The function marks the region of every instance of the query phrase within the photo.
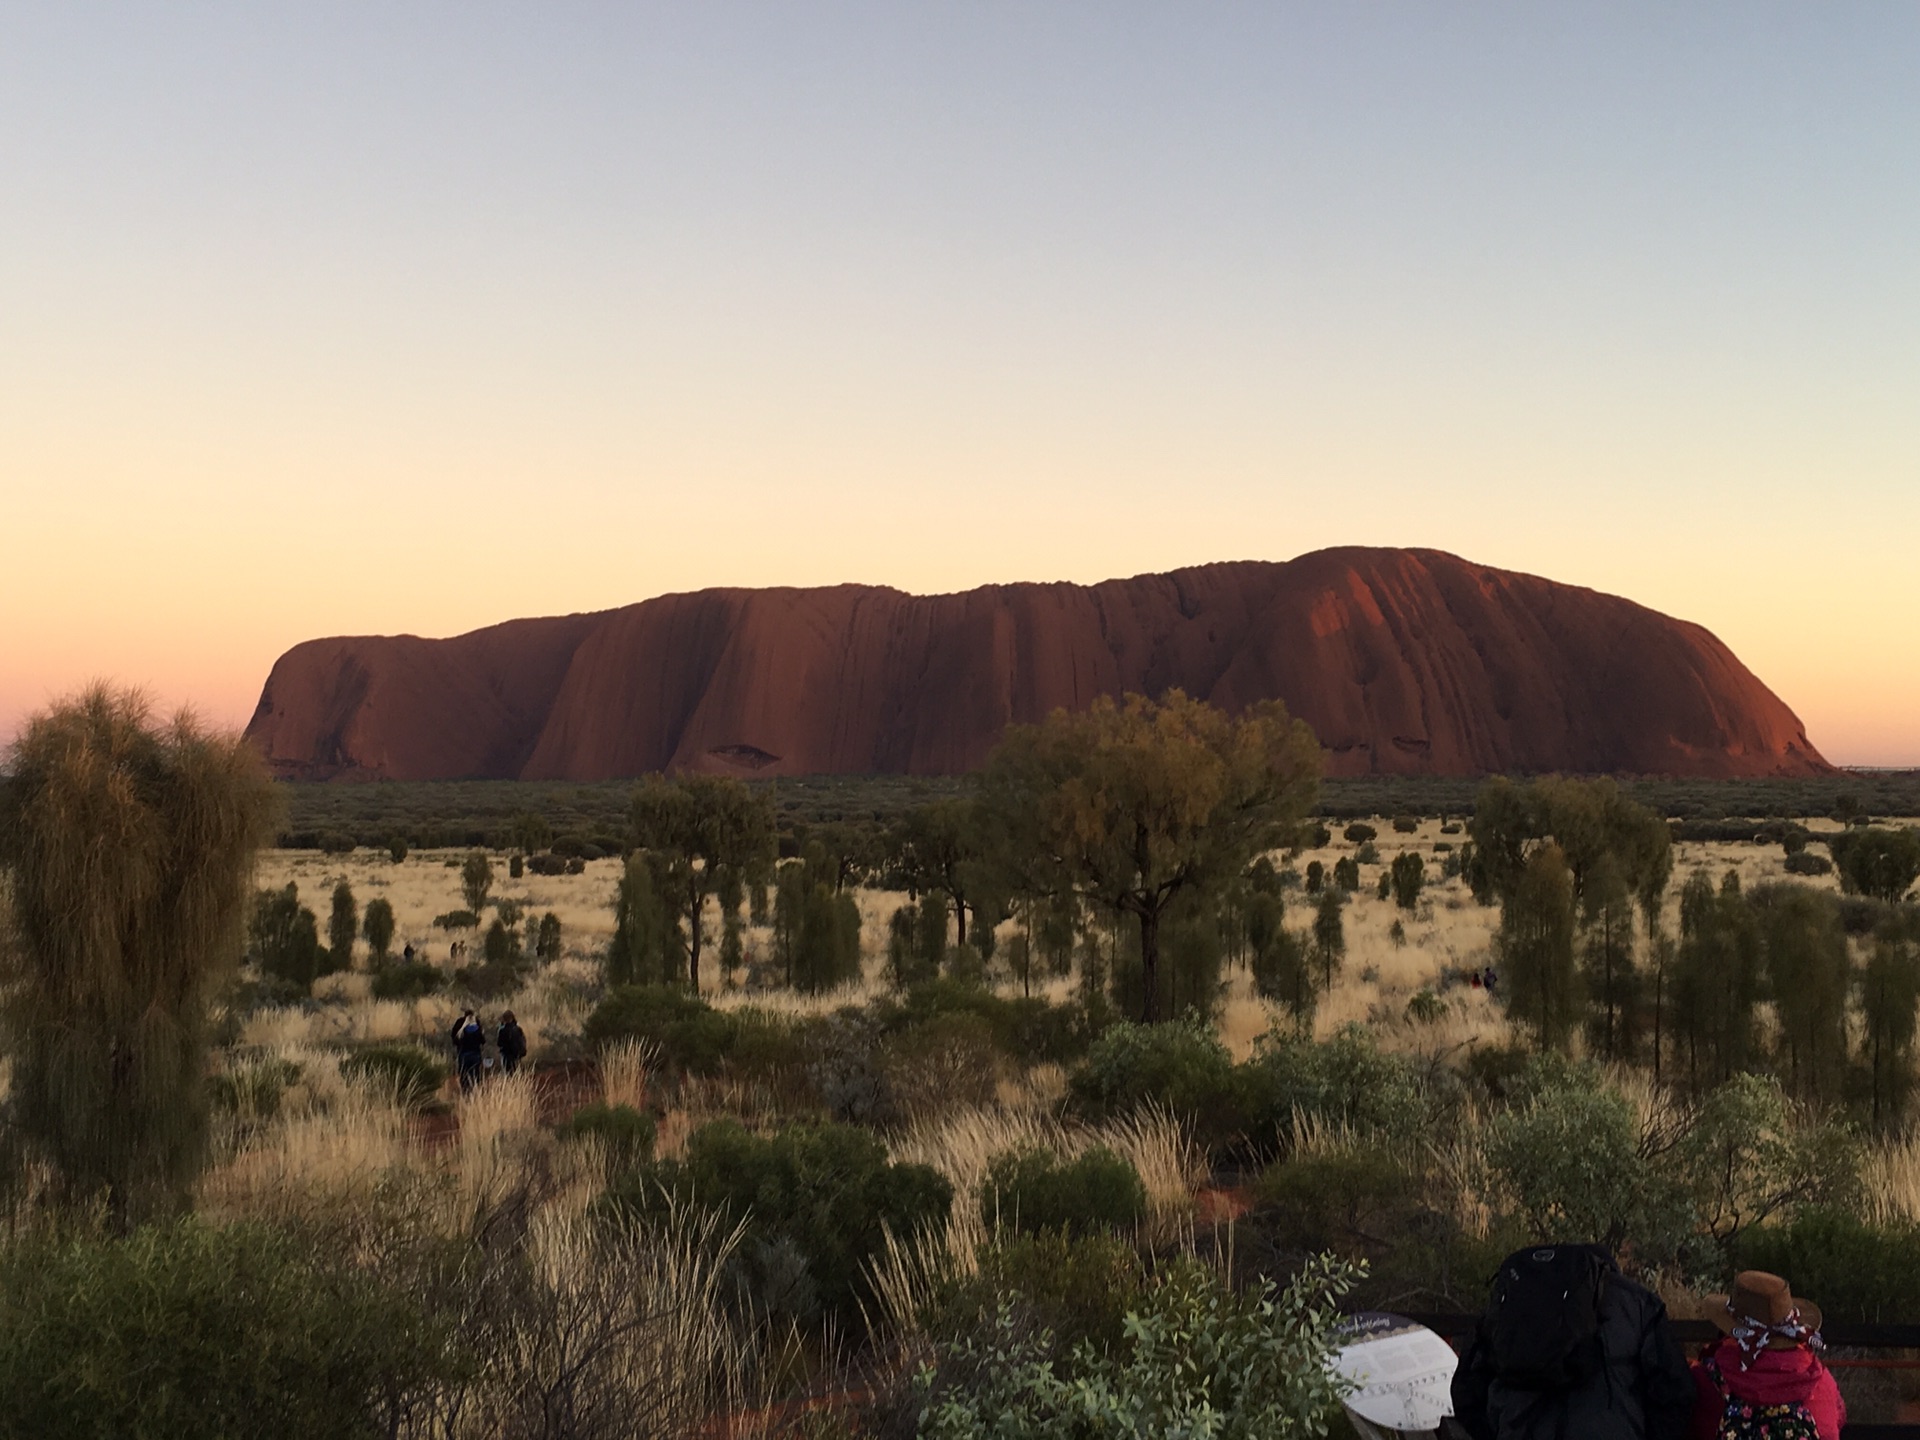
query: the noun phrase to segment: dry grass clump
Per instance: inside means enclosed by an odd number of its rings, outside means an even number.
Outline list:
[[[206,1172],[199,1186],[199,1208],[222,1219],[296,1219],[368,1204],[381,1184],[409,1163],[409,1119],[393,1095],[370,1085],[343,1085],[339,1091],[255,1133]]]
[[[639,1041],[627,1040],[604,1047],[599,1056],[599,1075],[603,1102],[609,1106],[627,1106],[637,1109],[645,1108],[648,1091],[648,1076],[657,1064],[657,1048]]]
[[[615,1232],[570,1215],[541,1214],[525,1236],[526,1266],[515,1273],[493,1319],[489,1365],[467,1435],[490,1437],[561,1433],[591,1436],[687,1433],[744,1399],[753,1373],[753,1349],[725,1312],[720,1286],[724,1268],[739,1240],[739,1231],[723,1232],[712,1217],[680,1212],[645,1232]]]
[[[1861,1179],[1871,1220],[1878,1225],[1890,1225],[1920,1221],[1920,1137],[1909,1134],[1880,1141],[1867,1150],[1861,1166]]]

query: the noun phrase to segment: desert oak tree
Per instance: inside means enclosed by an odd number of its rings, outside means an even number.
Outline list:
[[[1132,694],[1119,704],[1104,696],[1082,712],[1058,711],[1038,725],[1010,727],[982,773],[983,796],[995,820],[1020,893],[1049,896],[1076,895],[1138,925],[1146,1022],[1159,1020],[1160,922],[1183,892],[1222,885],[1244,872],[1257,855],[1288,844],[1315,797],[1323,757],[1308,726],[1291,718],[1278,702],[1265,702],[1234,716],[1173,690],[1158,702]]]
[[[0,968],[13,1061],[11,1109],[17,1134],[51,1166],[68,1198],[83,1203],[97,1196],[122,1226],[183,1201],[204,1151],[208,1119],[202,1086],[210,999],[240,959],[254,853],[273,834],[277,803],[257,752],[238,737],[208,733],[188,714],[157,724],[139,694],[96,687],[31,719],[16,745],[0,813],[0,861],[8,904],[0,937]]]

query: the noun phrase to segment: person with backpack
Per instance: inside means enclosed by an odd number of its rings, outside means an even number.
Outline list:
[[[504,1011],[496,1032],[496,1042],[502,1063],[503,1072],[508,1075],[514,1074],[527,1052],[527,1040],[512,1011]]]
[[[486,1037],[474,1011],[468,1008],[455,1023],[449,1033],[456,1051],[457,1068],[460,1087],[463,1092],[472,1090],[479,1081],[482,1070]]]
[[[1726,1336],[1707,1345],[1692,1368],[1698,1396],[1691,1433],[1698,1440],[1746,1440],[1764,1435],[1772,1440],[1839,1440],[1847,1411],[1832,1372],[1820,1361],[1822,1316],[1818,1305],[1794,1297],[1787,1281],[1769,1272],[1749,1271],[1736,1275],[1731,1294],[1707,1297],[1708,1317]]]
[[[1493,1281],[1490,1302],[1451,1384],[1457,1424],[1474,1440],[1687,1440],[1695,1406],[1695,1386],[1660,1299],[1624,1276],[1604,1246],[1555,1244],[1518,1251],[1503,1261]]]

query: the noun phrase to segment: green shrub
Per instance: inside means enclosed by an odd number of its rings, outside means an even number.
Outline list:
[[[1394,832],[1402,834],[1412,834],[1417,832],[1420,823],[1418,818],[1410,816],[1397,816],[1391,821]]]
[[[1315,823],[1306,834],[1306,848],[1319,849],[1327,847],[1332,841],[1332,832],[1325,824]]]
[[[1076,1107],[1093,1119],[1124,1115],[1152,1103],[1193,1125],[1205,1143],[1221,1143],[1241,1133],[1245,1124],[1243,1089],[1228,1052],[1208,1025],[1188,1020],[1151,1026],[1122,1022],[1110,1028],[1090,1046],[1086,1059],[1070,1078],[1070,1091]]]
[[[336,1247],[258,1226],[215,1227],[191,1222],[139,1231],[125,1239],[18,1240],[0,1254],[0,1410],[7,1433],[54,1440],[165,1436],[172,1440],[258,1435],[285,1437],[376,1437],[395,1433],[403,1415],[426,1402],[435,1381],[456,1379],[461,1360],[448,1329],[418,1299],[353,1267]]]
[[[479,924],[479,915],[470,909],[460,909],[437,915],[431,923],[435,927],[447,931],[477,928]]]
[[[1377,837],[1379,831],[1373,826],[1363,822],[1355,822],[1347,826],[1343,832],[1343,836],[1348,842],[1358,845],[1374,841]]]
[[[1425,870],[1423,858],[1415,852],[1409,851],[1396,856],[1389,869],[1386,877],[1396,904],[1401,909],[1411,910],[1416,908],[1425,882]]]
[[[1351,857],[1356,866],[1361,865],[1372,865],[1380,863],[1380,853],[1376,844],[1371,841],[1366,841],[1359,846]]]
[[[901,1120],[930,1115],[965,1106],[984,1107],[993,1103],[1000,1077],[1000,1047],[996,1044],[990,1023],[977,1013],[943,1013],[884,1037],[874,1058],[891,1103],[891,1109]]]
[[[496,1000],[514,993],[524,986],[530,969],[528,962],[516,957],[499,960],[489,959],[480,964],[459,967],[454,974],[455,983],[476,1000]]]
[[[421,997],[435,993],[445,985],[445,977],[437,966],[425,961],[414,961],[387,965],[375,971],[371,979],[370,988],[372,996],[377,999],[404,999]]]
[[[249,916],[247,937],[248,952],[266,976],[292,984],[303,994],[309,991],[314,978],[329,972],[329,958],[320,943],[315,912],[299,903],[297,886],[292,881],[282,888],[257,890]]]
[[[731,1072],[777,1085],[796,1086],[805,1084],[804,1073],[822,1041],[819,1032],[825,1022],[813,1017],[801,1017],[745,1005],[729,1014],[734,1029],[725,1054]]]
[[[1408,1021],[1417,1024],[1434,1024],[1446,1014],[1446,1004],[1432,989],[1423,987],[1409,999],[1405,1012]]]
[[[879,999],[871,1010],[878,1028],[890,1032],[921,1025],[942,1015],[975,1015],[987,1024],[997,1048],[1008,1057],[1023,1063],[1070,1063],[1084,1055],[1095,1034],[1108,1023],[1104,1013],[1097,1015],[1078,1003],[1054,1005],[1040,998],[1000,997],[981,985],[941,977],[913,985],[903,995]]]
[[[1351,1287],[1355,1272],[1337,1262],[1316,1259],[1303,1267],[1283,1293],[1266,1280],[1238,1294],[1216,1273],[1191,1260],[1174,1265],[1144,1291],[1119,1346],[1104,1355],[1083,1343],[1076,1353],[1071,1380],[1055,1365],[1051,1336],[1028,1328],[1010,1305],[999,1308],[992,1324],[948,1347],[941,1364],[920,1377],[920,1435],[931,1440],[1053,1440],[1063,1437],[1210,1436],[1225,1440],[1325,1434],[1341,1417],[1340,1386],[1328,1369],[1341,1313],[1335,1301]]]
[[[729,1053],[736,1034],[735,1021],[684,990],[673,986],[628,985],[615,988],[596,1006],[583,1026],[583,1037],[596,1047],[623,1040],[637,1040],[655,1047],[663,1064],[695,1074],[713,1074]]]
[[[746,1228],[733,1268],[745,1300],[757,1313],[808,1320],[830,1315],[841,1325],[855,1325],[874,1303],[867,1267],[883,1252],[888,1234],[905,1239],[946,1221],[953,1196],[949,1183],[929,1166],[889,1163],[885,1143],[866,1129],[833,1124],[795,1126],[763,1139],[730,1118],[705,1124],[688,1136],[683,1159],[653,1164],[609,1190],[608,1204],[613,1213],[644,1220],[674,1201],[718,1212]]]
[[[1805,1205],[1848,1206],[1859,1200],[1860,1149],[1858,1139],[1844,1126],[1814,1122],[1797,1111],[1774,1078],[1741,1073],[1706,1095],[1660,1168],[1684,1187],[1698,1226],[1723,1248],[1734,1246],[1743,1230]]]
[[[1356,1136],[1407,1139],[1416,1135],[1429,1117],[1429,1106],[1418,1072],[1407,1058],[1382,1052],[1371,1032],[1359,1025],[1349,1025],[1321,1043],[1290,1033],[1271,1033],[1257,1041],[1255,1054],[1241,1069],[1248,1120],[1262,1142],[1288,1143],[1295,1115],[1304,1115],[1353,1132]]]
[[[1385,1238],[1404,1233],[1419,1202],[1420,1188],[1401,1162],[1383,1149],[1363,1148],[1292,1159],[1264,1170],[1253,1190],[1259,1224],[1285,1250],[1308,1252],[1330,1250],[1352,1257],[1373,1255],[1390,1243]]]
[[[1833,873],[1834,867],[1830,860],[1803,849],[1797,852],[1789,852],[1786,856],[1784,863],[1785,868],[1788,873],[1801,876],[1825,876]]]
[[[405,838],[396,836],[389,840],[386,848],[391,863],[398,865],[404,862],[409,856],[409,845]]]
[[[1672,1259],[1693,1231],[1693,1216],[1676,1177],[1651,1164],[1641,1152],[1639,1123],[1624,1097],[1599,1085],[1590,1071],[1568,1082],[1551,1081],[1521,1088],[1531,1092],[1524,1101],[1495,1118],[1490,1128],[1486,1154],[1491,1169],[1510,1189],[1534,1241],[1586,1240],[1616,1246],[1631,1236],[1642,1259],[1655,1262]]]
[[[1098,1355],[1116,1350],[1125,1339],[1125,1317],[1138,1307],[1144,1284],[1144,1269],[1134,1245],[1102,1232],[1075,1237],[1056,1231],[1032,1236],[1004,1234],[980,1251],[974,1275],[953,1278],[939,1287],[924,1316],[929,1337],[943,1347],[989,1332],[1003,1309],[1011,1310],[1023,1332],[1050,1334],[1055,1365],[1071,1369],[1073,1351],[1084,1342]]]
[[[652,1159],[657,1130],[653,1117],[629,1105],[608,1105],[602,1101],[579,1108],[558,1130],[563,1139],[574,1140],[591,1137],[603,1142],[614,1165],[624,1168],[644,1164]]]
[[[336,831],[323,833],[319,839],[319,849],[325,854],[331,856],[343,856],[351,853],[356,847],[352,836]]]
[[[1766,1225],[1746,1230],[1734,1248],[1733,1269],[1762,1269],[1787,1277],[1797,1293],[1816,1298],[1828,1319],[1857,1323],[1895,1323],[1911,1320],[1914,1296],[1920,1293],[1920,1227],[1908,1222],[1874,1226],[1841,1209],[1814,1207],[1799,1212],[1787,1223]]]
[[[411,1044],[377,1044],[354,1051],[341,1059],[340,1068],[342,1075],[392,1087],[402,1103],[417,1106],[425,1103],[435,1096],[450,1073],[447,1064]]]
[[[558,876],[568,872],[569,857],[554,853],[544,853],[527,857],[526,868],[533,874],[539,876]]]
[[[1017,1233],[1034,1234],[1058,1231],[1076,1237],[1098,1232],[1128,1232],[1138,1225],[1146,1214],[1147,1197],[1143,1183],[1133,1165],[1104,1146],[1094,1147],[1067,1161],[1045,1149],[1031,1148],[1002,1154],[993,1160],[980,1194],[981,1209],[988,1222]]]

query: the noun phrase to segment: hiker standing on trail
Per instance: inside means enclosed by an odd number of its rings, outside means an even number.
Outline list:
[[[1604,1246],[1559,1245],[1520,1250],[1503,1262],[1494,1280],[1491,1299],[1452,1383],[1452,1397],[1458,1422],[1474,1440],[1687,1440],[1695,1406],[1695,1386],[1660,1299],[1625,1277]]]
[[[459,1081],[462,1091],[470,1091],[480,1078],[486,1037],[474,1011],[467,1008],[450,1030],[450,1038],[455,1046]]]
[[[1705,1347],[1692,1369],[1698,1395],[1690,1434],[1698,1440],[1733,1440],[1762,1435],[1788,1440],[1839,1440],[1847,1412],[1835,1379],[1816,1353],[1825,1347],[1819,1333],[1823,1317],[1817,1305],[1794,1297],[1786,1280],[1769,1272],[1747,1271],[1736,1276],[1731,1294],[1706,1297],[1707,1318],[1727,1336]]]
[[[527,1043],[525,1035],[512,1011],[504,1011],[496,1035],[496,1043],[501,1059],[504,1073],[510,1075],[516,1072],[521,1061],[527,1053]]]

